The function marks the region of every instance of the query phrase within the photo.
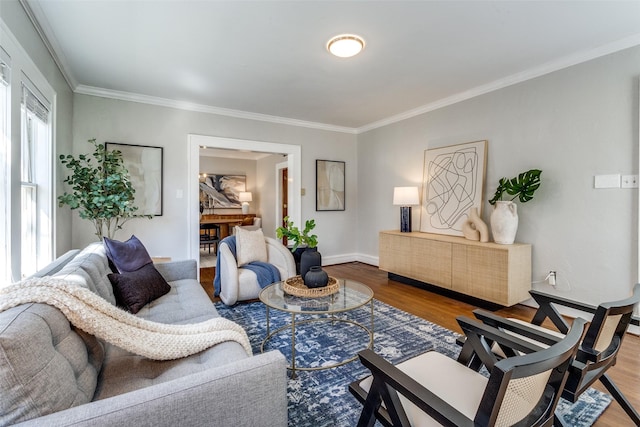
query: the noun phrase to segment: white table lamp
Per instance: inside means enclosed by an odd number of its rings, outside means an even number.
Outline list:
[[[401,219],[400,232],[411,232],[411,226],[412,222],[411,215],[411,205],[419,205],[419,196],[418,187],[394,187],[393,204],[401,206]]]
[[[250,192],[240,192],[239,195],[239,201],[242,202],[242,213],[246,215],[247,214],[249,213],[249,203],[247,203],[252,201],[252,193]]]

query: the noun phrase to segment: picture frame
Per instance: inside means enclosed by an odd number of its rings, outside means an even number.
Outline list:
[[[239,199],[240,192],[246,191],[246,175],[217,174],[213,173],[201,173],[199,185],[199,199],[204,209],[213,209],[217,208],[234,209],[242,209],[242,203]]]
[[[345,211],[345,171],[346,165],[344,161],[321,160],[316,160],[316,211]]]
[[[130,175],[131,183],[135,191],[135,196],[134,205],[138,207],[136,215],[145,215],[162,216],[163,212],[163,147],[106,142],[104,147],[110,151],[116,150],[122,153],[123,162]]]
[[[422,232],[462,236],[462,226],[468,217],[470,208],[476,207],[480,216],[482,211],[485,179],[488,140],[470,142],[425,150],[420,228]]]

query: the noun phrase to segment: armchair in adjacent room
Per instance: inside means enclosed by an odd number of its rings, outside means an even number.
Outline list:
[[[229,246],[236,243],[225,239],[219,243],[218,259],[219,268],[216,272],[216,278],[220,283],[219,296],[225,304],[232,305],[239,301],[256,299],[262,289],[259,283],[257,274],[237,259],[234,255],[234,248]],[[266,252],[266,262],[276,267],[281,281],[296,275],[296,270],[293,256],[289,249],[273,238],[263,236]],[[252,230],[242,230],[248,233]],[[238,252],[243,251],[240,246]],[[239,237],[237,233],[233,238]]]
[[[233,226],[232,234],[234,235],[236,234],[236,230],[239,226],[246,230],[254,230],[261,229],[262,227],[262,218],[258,217],[254,217],[252,218],[248,217],[244,219],[243,220],[241,224],[242,225],[238,225],[234,227]]]

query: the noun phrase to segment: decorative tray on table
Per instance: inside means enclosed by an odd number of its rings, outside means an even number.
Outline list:
[[[283,289],[287,294],[300,297],[324,297],[338,292],[340,287],[338,280],[336,278],[329,276],[328,286],[315,288],[309,288],[304,285],[304,281],[300,275],[298,275],[285,280],[283,285]]]

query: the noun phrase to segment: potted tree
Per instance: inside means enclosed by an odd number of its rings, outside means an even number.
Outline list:
[[[535,191],[540,187],[542,170],[536,169],[531,169],[511,179],[501,178],[493,198],[489,200],[489,203],[494,206],[490,219],[492,232],[495,242],[501,244],[513,244],[517,232],[518,222],[517,205],[513,202],[517,198],[521,203],[525,203],[533,199]],[[510,200],[501,200],[505,194],[511,196]]]
[[[152,218],[152,215],[135,215],[137,208],[133,205],[135,190],[132,186],[128,172],[124,165],[121,152],[116,150],[107,152],[105,145],[97,143],[95,138],[88,141],[95,147],[92,155],[80,154],[77,158],[71,155],[60,155],[61,163],[73,172],[63,181],[71,187],[72,192],[58,196],[59,206],[67,205],[73,210],[78,209],[81,218],[90,220],[93,224],[97,235],[101,241],[104,237],[113,238],[115,234],[125,223],[133,218],[140,217]]]
[[[300,260],[299,273],[303,279],[311,267],[322,265],[321,255],[317,250],[317,235],[309,233],[315,228],[315,219],[305,221],[305,227],[301,232],[287,216],[284,219],[285,226],[277,227],[276,234],[278,238],[286,237],[288,241],[294,242],[291,251],[295,254],[298,247],[305,247],[300,256]]]

